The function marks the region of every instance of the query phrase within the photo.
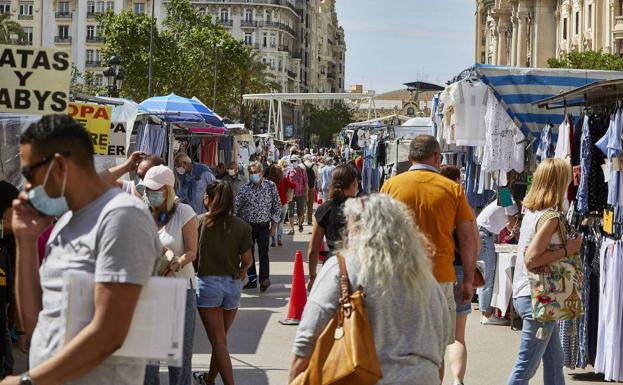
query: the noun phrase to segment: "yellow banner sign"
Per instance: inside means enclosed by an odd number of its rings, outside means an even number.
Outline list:
[[[108,155],[108,149],[111,125],[111,115],[112,111],[112,107],[92,104],[83,104],[70,102],[68,109],[68,114],[83,125],[89,132],[94,148],[96,154],[101,155]]]
[[[47,49],[23,46],[0,45],[0,112],[6,112],[24,114],[38,114],[65,113],[67,109],[71,72],[70,52],[53,49]]]

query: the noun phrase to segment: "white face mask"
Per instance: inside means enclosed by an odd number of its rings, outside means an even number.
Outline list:
[[[234,175],[235,177],[238,173],[237,170],[232,169],[228,169],[228,174],[233,177]]]
[[[181,175],[185,174],[186,172],[185,168],[183,167],[177,167],[176,170],[177,173]]]

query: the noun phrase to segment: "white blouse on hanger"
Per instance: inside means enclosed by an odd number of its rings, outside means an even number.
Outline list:
[[[491,90],[488,90],[487,111],[485,115],[486,137],[482,169],[488,172],[499,172],[499,185],[503,186],[507,185],[507,177],[506,173],[512,170],[519,172],[524,171],[524,151],[525,145],[521,143],[524,139],[524,136],[502,105],[495,96]]]

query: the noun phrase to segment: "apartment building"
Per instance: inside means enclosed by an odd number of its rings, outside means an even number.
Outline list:
[[[476,61],[480,63],[519,66],[547,67],[547,60],[552,57],[559,57],[569,51],[602,50],[609,53],[623,54],[623,0],[477,0],[476,25]]]

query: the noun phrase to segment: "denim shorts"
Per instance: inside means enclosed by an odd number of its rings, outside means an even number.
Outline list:
[[[454,286],[454,293],[456,301],[456,312],[457,316],[463,316],[467,315],[471,313],[471,302],[465,303],[461,303],[461,299],[459,297],[460,293],[459,292],[460,285],[462,284],[463,278],[463,266],[454,266],[456,274],[456,282]]]
[[[242,286],[242,281],[231,276],[202,276],[198,278],[197,305],[200,308],[212,308],[221,307],[226,310],[234,310],[239,308]]]

